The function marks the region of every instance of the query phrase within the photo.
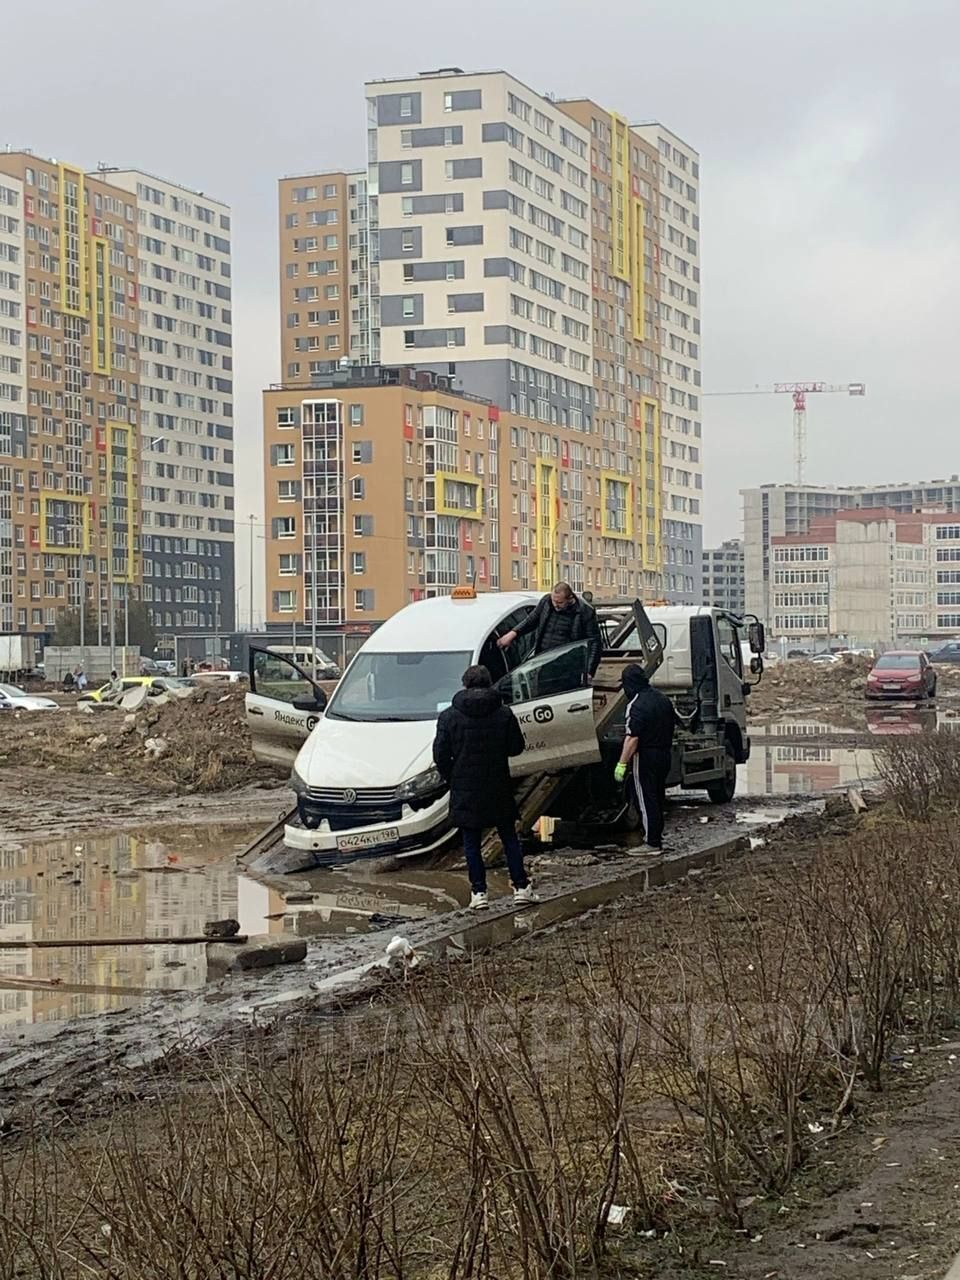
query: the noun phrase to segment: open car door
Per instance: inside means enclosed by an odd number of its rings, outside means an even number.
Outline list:
[[[542,772],[553,772],[599,761],[600,753],[593,711],[593,695],[588,676],[588,642],[579,641],[531,658],[498,681],[497,688],[520,724],[526,746],[524,754],[511,760],[511,775],[522,776]]]
[[[250,690],[245,697],[246,720],[250,730],[255,758],[279,772],[289,774],[299,750],[322,714],[327,702],[327,694],[291,659],[267,650],[251,647],[249,655]]]

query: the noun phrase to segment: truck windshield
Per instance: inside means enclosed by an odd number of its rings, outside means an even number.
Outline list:
[[[326,712],[327,719],[381,721],[433,720],[448,705],[461,686],[461,677],[472,660],[471,652],[449,651],[392,653],[358,653],[338,686]]]

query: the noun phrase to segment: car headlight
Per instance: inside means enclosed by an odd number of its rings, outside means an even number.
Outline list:
[[[398,800],[411,800],[420,798],[433,792],[445,790],[446,784],[438,769],[433,767],[400,784],[395,795]]]
[[[296,769],[292,769],[290,777],[289,784],[298,797],[306,794],[308,787],[306,781],[297,773]]]

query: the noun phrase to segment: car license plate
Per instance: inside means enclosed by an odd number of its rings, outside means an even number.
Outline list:
[[[902,685],[898,683],[886,683],[883,687],[885,691],[894,692],[898,692],[902,690]]]
[[[337,838],[337,851],[345,852],[378,847],[395,843],[399,841],[399,828],[393,827],[370,832],[364,832],[347,835]]]

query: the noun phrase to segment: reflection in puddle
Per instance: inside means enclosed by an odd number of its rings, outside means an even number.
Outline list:
[[[106,938],[111,939],[199,936],[206,921],[237,917],[244,932],[268,932],[271,924],[266,918],[281,902],[279,896],[238,874],[232,858],[250,836],[249,828],[210,827],[160,831],[149,837],[120,833],[108,836],[0,846],[0,943]],[[109,947],[0,948],[0,1030],[123,1008],[142,995],[199,987],[207,979],[204,945],[117,945]]]
[[[839,788],[863,784],[877,777],[873,752],[865,747],[832,745],[827,741],[815,741],[812,736],[810,743],[793,741],[781,743],[758,741],[753,742],[749,761],[738,769],[738,794],[745,796],[795,795],[817,795]]]

